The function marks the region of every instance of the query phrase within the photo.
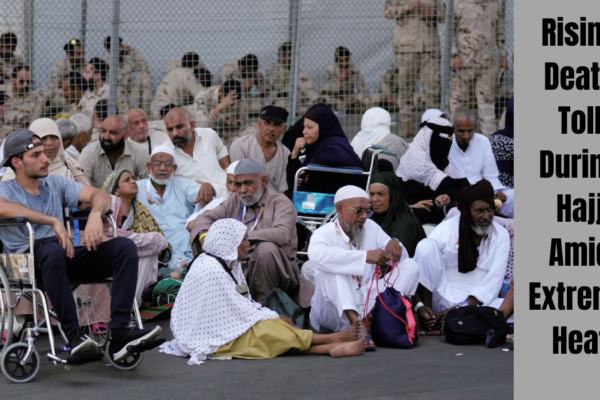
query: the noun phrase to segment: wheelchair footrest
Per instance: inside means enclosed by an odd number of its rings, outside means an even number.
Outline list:
[[[74,366],[77,365],[81,365],[93,362],[97,362],[103,360],[103,352],[99,351],[95,351],[91,352],[85,352],[80,354],[76,354],[65,359],[66,364]]]
[[[143,340],[137,345],[131,346],[127,346],[127,351],[130,353],[137,353],[142,352],[153,349],[159,346],[165,342],[166,340],[165,338],[161,338],[159,339],[151,339]]]

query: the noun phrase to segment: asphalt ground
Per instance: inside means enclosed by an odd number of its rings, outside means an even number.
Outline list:
[[[41,336],[35,345],[41,357],[40,371],[31,382],[16,385],[0,375],[0,399],[145,399],[234,399],[238,400],[249,399],[397,399],[404,395],[414,399],[513,399],[514,362],[513,345],[502,344],[492,350],[479,345],[467,346],[455,346],[446,343],[443,337],[423,336],[417,346],[410,350],[381,348],[361,356],[335,359],[325,356],[287,355],[268,360],[208,361],[200,366],[188,366],[185,358],[162,354],[156,349],[145,353],[142,364],[132,371],[120,371],[104,362],[97,362],[65,370],[64,366],[56,366],[44,357],[49,348],[47,337]],[[145,328],[160,324],[166,337],[171,338],[168,316],[159,316],[156,321],[147,322]]]

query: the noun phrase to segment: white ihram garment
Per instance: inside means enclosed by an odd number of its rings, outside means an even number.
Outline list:
[[[421,274],[418,282],[433,293],[432,308],[435,313],[454,307],[468,297],[473,296],[482,302],[484,306],[499,307],[503,300],[498,296],[506,271],[510,245],[510,240],[508,230],[493,221],[493,230],[487,243],[483,241],[479,248],[479,256],[476,269],[467,273],[459,273],[458,268],[458,248],[460,215],[445,221],[438,225],[427,239],[423,239],[417,246],[414,258],[420,268]]]
[[[362,319],[369,288],[376,265],[366,263],[367,251],[385,248],[391,239],[373,220],[367,219],[364,225],[364,238],[361,251],[351,245],[349,237],[344,233],[337,221],[329,223],[315,231],[311,238],[307,254],[315,271],[315,293],[311,302],[310,322],[313,328],[319,332],[323,329],[337,332],[351,325],[343,310],[355,310]],[[397,268],[392,271],[389,279],[395,289],[404,295],[411,296],[416,292],[419,276],[419,265],[409,257],[406,249],[402,244],[402,254]],[[374,283],[368,300],[367,313],[373,308],[377,295],[376,281]],[[385,290],[383,279],[378,279],[379,291]]]
[[[492,151],[491,144],[488,138],[476,132],[470,141],[467,150],[463,152],[459,147],[456,141],[456,136],[453,137],[453,141],[448,158],[455,178],[467,178],[472,185],[483,179],[488,180],[492,185],[495,192],[500,191],[506,195],[507,199],[503,204],[499,213],[508,218],[514,218],[514,189],[510,189],[503,185],[498,178],[499,174],[495,158]]]

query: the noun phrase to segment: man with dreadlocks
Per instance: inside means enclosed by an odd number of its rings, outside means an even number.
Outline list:
[[[413,299],[416,304],[414,308],[422,324],[428,329],[439,329],[448,311],[457,307],[482,305],[499,308],[503,299],[498,297],[505,273],[509,254],[510,242],[508,231],[494,221],[494,189],[490,182],[484,179],[471,186],[460,191],[457,200],[460,215],[440,223],[428,238],[421,241],[417,246],[414,258],[420,267],[421,271],[417,293]]]

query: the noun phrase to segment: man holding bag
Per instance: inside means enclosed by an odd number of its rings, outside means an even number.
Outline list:
[[[415,293],[419,278],[419,265],[410,258],[406,249],[398,240],[390,238],[379,226],[368,218],[371,214],[368,195],[364,190],[354,186],[344,186],[337,191],[334,201],[339,218],[316,230],[312,236],[308,249],[308,255],[315,270],[315,293],[311,302],[312,307],[310,317],[312,327],[318,331],[330,331],[337,332],[346,328],[364,315],[368,315],[374,306],[378,294],[377,285],[383,293],[386,281],[390,282],[395,289],[406,296],[411,296]],[[376,266],[385,272],[391,259],[397,265],[389,275],[372,282]],[[361,335],[368,336],[364,322],[361,326]],[[374,347],[371,340],[369,345]]]

